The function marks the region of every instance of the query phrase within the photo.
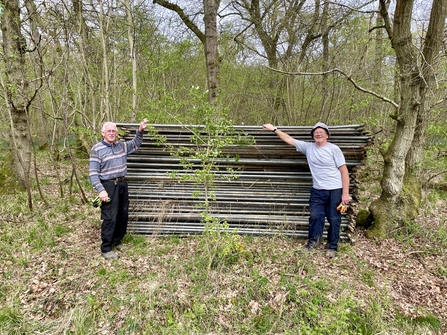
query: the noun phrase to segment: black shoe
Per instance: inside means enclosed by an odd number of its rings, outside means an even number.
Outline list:
[[[102,256],[108,260],[117,259],[118,257],[118,256],[114,251],[110,251],[108,252],[102,253]]]

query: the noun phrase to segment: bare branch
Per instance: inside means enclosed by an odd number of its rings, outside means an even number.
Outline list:
[[[380,1],[379,10],[381,15],[383,19],[385,24],[385,28],[387,32],[389,38],[392,42],[393,36],[393,30],[392,26],[391,21],[388,10],[389,6],[389,1],[381,0]]]
[[[346,8],[353,12],[364,13],[368,14],[369,13],[376,13],[379,11],[375,10],[367,10],[365,11],[360,9],[367,6],[375,2],[375,0],[371,0],[366,3],[361,5],[359,8],[355,8],[344,4],[330,1],[329,4],[331,4]]]
[[[429,109],[432,109],[442,104],[447,101],[447,97],[444,98],[437,101],[429,107],[431,108]]]
[[[205,43],[206,38],[204,33],[199,29],[195,23],[191,21],[191,20],[183,10],[181,7],[176,4],[163,0],[153,0],[153,3],[159,5],[175,12],[176,12],[181,19],[184,23],[200,40],[204,45]]]
[[[327,71],[321,72],[287,72],[272,68],[267,66],[267,68],[273,71],[288,75],[296,76],[300,75],[315,76],[320,76],[329,74],[334,73],[339,73],[346,77],[346,79],[352,83],[354,87],[363,92],[371,95],[381,100],[391,104],[396,108],[399,108],[399,105],[395,102],[373,91],[365,89],[356,83],[354,79],[349,75],[343,71],[339,69],[335,68]]]
[[[370,33],[375,30],[377,29],[381,29],[386,28],[385,25],[380,25],[382,26],[377,26],[373,27],[367,31]]]
[[[447,170],[443,170],[445,171],[442,171],[431,176],[427,181],[427,183],[428,183],[435,178],[440,175],[446,174],[447,172]]]

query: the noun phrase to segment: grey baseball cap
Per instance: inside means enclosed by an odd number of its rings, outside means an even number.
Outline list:
[[[321,128],[325,130],[329,137],[330,137],[330,134],[329,129],[327,125],[321,122],[316,123],[313,127],[311,133],[312,138],[313,136],[314,131],[318,128]]]

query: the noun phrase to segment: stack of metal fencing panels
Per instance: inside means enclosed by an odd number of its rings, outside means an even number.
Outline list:
[[[196,145],[191,139],[193,132],[204,131],[202,126],[167,125],[157,124],[151,126],[152,130],[145,133],[142,146],[134,153],[128,156],[128,172],[126,178],[128,182],[130,196],[129,231],[140,234],[149,234],[154,236],[175,234],[183,236],[203,233],[205,227],[204,213],[221,223],[225,223],[228,230],[241,234],[262,235],[280,235],[305,238],[307,234],[309,213],[308,202],[312,180],[305,156],[279,139],[275,134],[263,131],[261,126],[235,126],[234,131],[252,139],[252,144],[243,146],[231,146],[224,149],[223,157],[217,157],[213,163],[213,184],[208,186],[180,177],[202,168],[200,160],[180,157],[178,148],[194,149]],[[365,131],[363,125],[345,125],[330,127],[331,136],[329,140],[340,147],[345,156],[350,175],[350,192],[352,199],[350,208],[342,218],[341,238],[349,241],[349,232],[354,228],[359,190],[357,179],[357,168],[363,165],[366,158],[367,148],[373,139]],[[311,141],[311,127],[301,126],[297,127],[280,127],[287,133],[298,140]],[[120,140],[130,140],[134,135],[139,124],[117,124],[120,130]],[[186,168],[183,159],[192,164]]]

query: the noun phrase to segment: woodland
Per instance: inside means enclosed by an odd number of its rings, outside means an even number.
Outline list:
[[[447,4],[445,0],[211,0],[196,1],[132,0],[0,0],[1,41],[0,58],[0,117],[5,120],[0,125],[0,188],[3,200],[0,224],[0,246],[4,257],[0,273],[6,284],[1,284],[0,334],[50,333],[91,334],[93,329],[102,334],[265,334],[406,334],[443,333],[447,316],[441,301],[446,297],[446,215],[442,202],[445,196],[447,143],[446,32]],[[86,170],[90,147],[101,139],[102,122],[136,123],[146,117],[150,124],[204,124],[204,117],[230,125],[310,126],[320,121],[330,125],[363,124],[374,139],[362,175],[364,196],[355,239],[360,247],[343,246],[344,256],[328,265],[319,255],[309,264],[307,257],[296,259],[289,249],[297,247],[297,241],[274,240],[286,263],[275,266],[268,244],[230,235],[213,241],[217,247],[224,241],[239,257],[229,260],[226,248],[215,250],[222,262],[201,277],[187,260],[179,267],[174,260],[196,252],[195,266],[201,262],[200,254],[210,242],[210,235],[201,240],[163,239],[161,249],[139,236],[130,236],[126,242],[136,248],[133,255],[123,262],[124,272],[95,258],[99,224],[89,203],[93,195]],[[359,296],[331,295],[331,286],[341,284],[346,273],[358,273],[362,282]],[[138,294],[116,283],[128,279],[154,299],[142,303]],[[223,276],[234,263],[238,272],[250,277],[254,286]],[[287,315],[296,313],[310,295],[313,303],[305,304],[299,324],[288,323]],[[249,290],[254,295],[241,302],[225,288],[229,281],[242,296]],[[77,254],[76,273],[67,266],[67,250]],[[32,284],[15,289],[11,280],[22,276]],[[98,294],[104,286],[112,285],[116,299]],[[232,319],[232,308],[253,317]],[[222,304],[213,290],[218,286],[226,294]],[[258,262],[264,266],[260,272],[244,272]],[[316,274],[323,267],[331,283]],[[85,287],[73,287],[74,278],[84,282]],[[391,266],[400,268],[390,276],[384,275]],[[102,308],[115,305],[113,317]],[[51,262],[43,256],[50,251],[56,256]],[[142,275],[141,269],[151,270],[155,277]],[[303,282],[291,282],[292,271]],[[202,286],[212,278],[216,287]],[[140,312],[146,313],[143,319],[133,319]],[[157,261],[149,257],[149,250],[158,256]],[[152,333],[143,323],[158,329]],[[146,284],[135,282],[143,276]],[[316,295],[323,287],[326,295]],[[77,277],[85,269],[86,277]],[[317,316],[323,310],[323,321]],[[382,295],[368,296],[373,291]]]
[[[157,1],[101,1],[97,3],[85,1],[17,1],[1,1],[2,55],[2,71],[1,84],[4,97],[1,112],[6,121],[1,131],[11,154],[3,169],[10,169],[16,184],[28,190],[28,203],[32,208],[31,173],[34,143],[38,148],[48,147],[52,162],[59,156],[87,153],[92,144],[100,138],[99,126],[105,121],[132,122],[145,117],[152,123],[201,123],[192,112],[198,103],[207,103],[235,124],[311,125],[318,121],[334,124],[365,123],[376,137],[383,164],[380,197],[368,206],[374,226],[369,230],[370,237],[385,237],[402,219],[412,219],[417,215],[424,181],[433,176],[423,176],[427,139],[442,142],[445,99],[443,78],[446,6],[443,1],[356,1],[339,3],[324,1],[206,1],[202,3]],[[76,178],[76,164],[73,163],[73,177]]]

